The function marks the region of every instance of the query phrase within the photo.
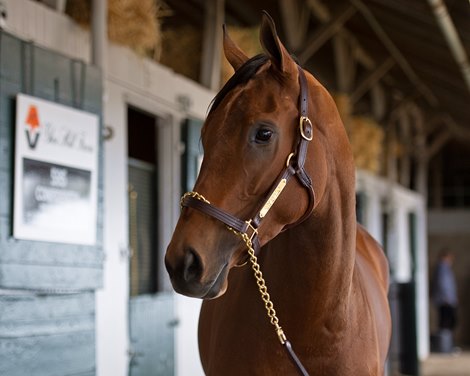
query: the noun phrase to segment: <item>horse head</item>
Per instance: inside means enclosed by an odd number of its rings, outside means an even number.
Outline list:
[[[278,38],[273,21],[268,15],[264,14],[260,32],[260,41],[265,53],[249,59],[245,54],[230,38],[224,28],[224,54],[236,72],[215,97],[202,130],[202,141],[204,157],[194,189],[198,194],[200,200],[208,200],[210,204],[237,218],[246,219],[254,218],[262,207],[270,206],[257,230],[261,247],[289,226],[294,225],[305,218],[320,202],[326,186],[327,165],[325,148],[316,126],[321,106],[327,107],[326,111],[336,111],[331,97],[325,98],[326,90],[309,74],[303,78],[308,102],[310,115],[316,113],[309,122],[315,137],[305,137],[308,141],[299,152],[299,142],[304,135],[299,130],[299,101],[301,97],[301,78],[304,74]],[[226,291],[228,283],[227,277],[230,269],[247,259],[246,246],[222,221],[192,207],[184,207],[167,250],[165,263],[175,290],[185,295],[207,299],[218,297]],[[299,153],[307,154],[304,177],[291,179],[281,190],[274,204],[265,204],[281,174],[286,168],[299,169],[297,157]],[[314,185],[314,199],[309,189],[313,190]]]

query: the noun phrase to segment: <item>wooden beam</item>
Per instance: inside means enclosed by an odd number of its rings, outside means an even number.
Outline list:
[[[460,124],[456,123],[450,115],[446,113],[439,114],[435,114],[432,119],[428,123],[426,129],[426,134],[428,135],[442,127],[446,127],[450,132],[454,138],[457,138],[461,141],[466,142],[470,142],[470,130]]]
[[[297,0],[279,0],[280,11],[287,41],[287,45],[291,50],[296,51],[304,44],[310,16],[310,12],[306,10],[303,2],[301,3]]]
[[[207,0],[205,3],[206,7],[205,14],[205,25],[202,52],[200,79],[201,84],[215,91],[220,88],[221,66],[222,36],[223,38],[222,27],[224,20],[224,0]]]
[[[385,97],[385,93],[383,87],[379,81],[371,87],[371,107],[372,113],[374,117],[377,121],[381,122],[386,114],[387,102]]]
[[[313,56],[316,51],[334,35],[338,32],[344,23],[348,20],[356,13],[356,9],[352,6],[348,6],[342,10],[328,22],[318,29],[319,30],[314,31],[308,39],[304,49],[299,55],[299,59],[301,63],[304,63]]]
[[[326,23],[331,20],[331,15],[329,9],[319,0],[307,0],[307,5],[322,23]]]
[[[406,59],[392,41],[367,6],[360,0],[349,0],[361,13],[382,43],[398,64],[408,78],[416,87],[430,105],[434,107],[438,106],[438,101],[432,92],[421,80],[410,65]]]
[[[431,176],[433,180],[430,182],[432,187],[431,189],[432,195],[430,196],[431,200],[431,206],[438,209],[443,207],[443,192],[442,185],[443,187],[442,160],[442,155],[439,155],[434,159],[432,164],[429,165],[432,170]]]
[[[435,137],[431,144],[426,148],[426,151],[425,156],[427,161],[431,160],[442,148],[446,143],[452,139],[452,135],[450,131],[446,129],[443,129],[439,134],[439,135]]]
[[[390,57],[389,57],[379,66],[366,77],[357,87],[351,96],[351,103],[353,104],[357,103],[360,98],[368,91],[395,65],[395,61]]]
[[[354,54],[358,62],[360,63],[368,69],[373,69],[375,66],[375,62],[366,51],[360,44],[355,36],[350,32],[342,26],[339,29],[338,34],[345,38],[349,40],[350,45],[354,46]],[[332,16],[328,8],[319,0],[307,0],[307,5],[310,9],[313,14],[319,19],[321,23],[325,24],[332,20]]]
[[[398,117],[399,137],[400,142],[404,145],[405,151],[400,157],[400,163],[399,180],[400,184],[407,188],[410,188],[411,174],[411,154],[412,150],[411,129],[410,119],[409,118],[405,108],[400,108]]]

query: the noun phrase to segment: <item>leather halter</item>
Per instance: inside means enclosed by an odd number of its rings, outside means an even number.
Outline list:
[[[300,66],[298,66],[300,90],[299,103],[300,111],[299,128],[299,134],[296,149],[287,157],[286,166],[282,171],[268,193],[264,202],[257,214],[249,220],[242,220],[211,204],[200,195],[194,192],[185,193],[181,201],[181,207],[191,207],[219,220],[232,229],[241,234],[246,234],[251,241],[256,254],[259,254],[260,246],[258,229],[263,219],[283,190],[292,176],[296,176],[301,185],[305,187],[309,195],[309,205],[305,213],[296,223],[287,226],[282,230],[295,226],[309,217],[312,213],[315,201],[315,195],[311,179],[304,167],[308,146],[313,137],[313,127],[308,115],[308,88],[305,74]]]

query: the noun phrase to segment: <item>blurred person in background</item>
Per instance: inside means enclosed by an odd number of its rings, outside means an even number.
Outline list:
[[[431,288],[431,297],[438,313],[438,323],[439,331],[446,330],[453,331],[457,324],[457,309],[458,303],[456,279],[452,267],[454,260],[454,254],[448,249],[444,249],[439,253],[439,258],[432,277]]]

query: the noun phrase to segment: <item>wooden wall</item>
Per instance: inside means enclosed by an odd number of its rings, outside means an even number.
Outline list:
[[[103,257],[102,243],[103,231],[102,140],[99,149],[97,243],[93,246],[89,246],[20,240],[12,237],[13,201],[15,98],[18,93],[23,93],[93,113],[101,117],[102,109],[101,72],[96,68],[47,50],[0,31],[0,375],[85,375],[94,374],[95,364],[95,299],[94,290],[101,286]]]

